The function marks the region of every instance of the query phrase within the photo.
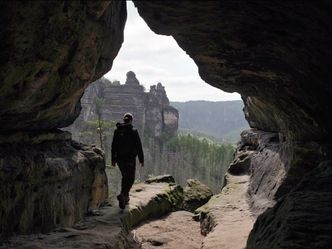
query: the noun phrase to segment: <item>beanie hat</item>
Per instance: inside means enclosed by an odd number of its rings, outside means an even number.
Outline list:
[[[125,113],[123,117],[124,122],[126,123],[133,120],[133,115],[130,113]]]

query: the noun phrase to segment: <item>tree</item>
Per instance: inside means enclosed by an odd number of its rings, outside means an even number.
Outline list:
[[[103,98],[101,98],[97,97],[95,100],[95,109],[98,121],[98,126],[97,131],[99,134],[99,138],[100,146],[103,151],[104,148],[103,144],[102,129],[103,124],[102,115],[102,108],[105,101]]]

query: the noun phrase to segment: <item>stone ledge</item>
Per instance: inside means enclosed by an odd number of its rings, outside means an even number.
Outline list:
[[[12,132],[0,133],[0,144],[39,144],[43,142],[50,141],[71,141],[72,136],[70,132],[63,131],[59,130],[49,130],[45,131],[38,131],[40,132],[32,131],[28,131]]]
[[[107,178],[105,171],[105,162],[103,153],[98,148],[77,143],[73,141],[45,141],[37,144],[26,143],[0,144],[0,238],[5,238],[15,234],[27,234],[52,231],[56,226],[71,226],[83,218],[88,209],[99,207],[108,195]]]
[[[130,205],[123,211],[116,206],[107,205],[97,210],[90,212],[92,216],[87,216],[84,220],[69,228],[59,228],[55,231],[47,234],[39,234],[13,237],[7,244],[0,245],[0,249],[24,249],[28,248],[41,249],[45,248],[52,249],[62,249],[80,248],[85,249],[96,248],[129,249],[134,243],[129,235],[129,230],[145,219],[155,217],[177,209],[182,202],[183,195],[183,191],[180,186],[166,183],[152,183],[150,184],[138,184],[134,186],[130,194]]]
[[[247,239],[252,228],[255,219],[251,214],[247,200],[247,192],[249,181],[249,175],[234,176],[227,173],[227,183],[220,194],[212,196],[208,203],[196,210],[196,213],[198,213],[201,224],[201,230],[202,234],[207,236],[203,239],[202,249],[228,248],[237,249],[241,249],[245,247]]]

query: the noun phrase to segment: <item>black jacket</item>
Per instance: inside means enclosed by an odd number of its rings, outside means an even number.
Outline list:
[[[117,128],[114,132],[114,136],[113,137],[111,154],[112,154],[112,162],[134,160],[138,156],[140,163],[144,163],[144,158],[142,146],[140,138],[137,130],[133,128],[132,124],[117,124]]]

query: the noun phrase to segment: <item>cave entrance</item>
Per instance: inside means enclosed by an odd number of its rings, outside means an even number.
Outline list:
[[[111,143],[115,123],[122,121],[122,115],[126,112],[134,113],[134,124],[138,129],[142,137],[145,156],[146,167],[138,170],[136,175],[138,181],[144,180],[150,175],[170,174],[182,185],[186,185],[186,181],[191,178],[198,179],[212,188],[214,193],[219,193],[224,180],[224,175],[233,157],[235,145],[239,140],[241,131],[248,128],[243,112],[243,103],[238,93],[227,93],[204,82],[199,76],[197,66],[189,56],[179,47],[173,37],[154,34],[139,15],[132,1],[126,3],[128,15],[124,33],[124,42],[119,53],[113,63],[112,69],[99,80],[88,87],[81,101],[83,108],[80,116],[72,126],[71,131],[75,140],[86,143],[95,143],[101,146],[106,153],[107,165],[111,165]],[[109,168],[110,183],[119,182],[119,172]],[[110,188],[114,195],[118,191],[119,183],[117,188]],[[96,128],[102,131],[102,135],[95,132]]]

